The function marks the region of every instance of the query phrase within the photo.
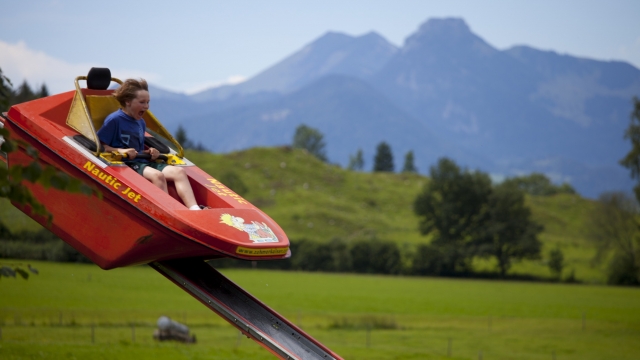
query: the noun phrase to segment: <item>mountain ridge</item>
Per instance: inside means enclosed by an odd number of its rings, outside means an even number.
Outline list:
[[[398,49],[375,32],[355,37],[331,31],[244,83],[214,89],[190,96],[191,113],[178,114],[170,109],[158,110],[172,115],[170,128],[182,123],[193,137],[207,146],[207,140],[217,138],[208,147],[215,151],[228,151],[232,148],[273,145],[276,138],[280,144],[289,143],[294,129],[301,123],[319,128],[327,136],[330,161],[345,165],[358,146],[367,152],[374,148],[369,139],[382,139],[391,145],[398,159],[405,151],[413,150],[421,171],[426,172],[437,156],[449,156],[465,166],[505,176],[517,175],[527,171],[542,171],[574,184],[583,195],[594,197],[605,190],[630,190],[632,182],[617,162],[629,149],[622,137],[631,109],[631,97],[640,93],[640,70],[624,62],[586,59],[520,45],[500,51],[473,32],[462,18],[428,19]],[[260,112],[269,108],[272,115],[284,104],[297,110],[286,115],[288,129],[265,125]],[[222,128],[234,140],[233,131],[242,128],[244,138],[233,147],[229,144],[232,140],[218,139],[214,133]],[[332,131],[347,123],[363,137],[359,140],[351,140]],[[397,114],[397,123],[380,120],[392,113]],[[314,96],[327,103],[324,107],[313,101]],[[349,98],[358,99],[356,104],[348,105],[344,102]],[[171,108],[180,107],[179,101],[171,103]],[[383,124],[372,130],[371,123]]]

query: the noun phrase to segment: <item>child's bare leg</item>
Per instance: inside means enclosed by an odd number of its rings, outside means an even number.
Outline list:
[[[173,181],[177,192],[179,196],[182,200],[184,204],[187,208],[191,208],[193,206],[197,206],[197,203],[186,173],[182,168],[172,166],[168,166],[163,169],[162,174],[164,174],[164,178],[169,181]],[[166,187],[166,181],[165,184]]]
[[[165,176],[162,172],[148,166],[146,166],[143,171],[143,177],[145,178],[161,189],[165,192],[168,192],[167,184]]]

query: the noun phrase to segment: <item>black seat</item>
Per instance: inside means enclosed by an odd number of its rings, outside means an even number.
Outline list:
[[[73,136],[73,139],[79,143],[83,146],[91,151],[96,151],[96,146],[95,142],[80,134]],[[105,150],[103,145],[101,143],[100,148],[100,152],[104,152]]]
[[[95,90],[107,90],[111,81],[111,71],[107,68],[102,68],[92,67],[89,72],[87,76],[87,88]]]

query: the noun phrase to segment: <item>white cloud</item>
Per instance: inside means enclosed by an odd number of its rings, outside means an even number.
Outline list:
[[[618,49],[619,54],[617,55],[621,58],[624,58],[635,66],[640,68],[640,37],[637,37],[633,43],[621,45]]]
[[[183,91],[189,95],[190,95],[209,89],[226,85],[235,85],[243,82],[247,80],[246,76],[236,75],[232,75],[221,81],[215,81],[205,82],[197,84],[186,84],[179,87],[187,90]]]
[[[71,63],[53,57],[41,51],[30,49],[25,42],[21,41],[15,44],[8,43],[0,40],[0,67],[5,75],[12,81],[14,88],[18,86],[25,80],[33,87],[39,86],[44,83],[48,88],[50,93],[54,94],[74,89],[74,80],[77,76],[86,75],[89,69],[94,66],[105,66],[97,62],[91,64]],[[141,71],[126,69],[117,69],[111,68],[112,75],[122,79],[130,77],[142,77],[152,82],[158,80],[159,76]]]

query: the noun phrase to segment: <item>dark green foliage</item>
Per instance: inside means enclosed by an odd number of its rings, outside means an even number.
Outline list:
[[[182,125],[179,125],[177,129],[174,137],[177,142],[185,149],[191,149],[199,151],[206,151],[206,147],[202,143],[198,142],[197,144],[190,140],[187,136],[186,131]]]
[[[527,258],[537,258],[540,252],[541,244],[537,237],[542,228],[531,220],[531,212],[524,202],[524,194],[511,184],[503,184],[493,188],[488,175],[479,171],[471,172],[467,170],[462,171],[452,160],[443,158],[430,170],[431,180],[417,197],[414,203],[414,211],[420,217],[419,229],[423,235],[431,234],[433,239],[429,246],[419,248],[414,259],[413,271],[417,273],[444,274],[469,273],[471,260],[474,256],[495,257],[498,262],[499,270],[502,276],[506,275],[512,261]]]
[[[28,189],[21,182],[26,181],[40,184],[47,189],[51,187],[62,190],[90,195],[94,193],[92,189],[77,179],[73,179],[50,165],[43,169],[38,160],[38,152],[27,143],[19,143],[22,147],[26,148],[26,152],[35,160],[26,166],[14,165],[9,168],[4,163],[0,163],[0,197],[4,197],[19,204],[31,206],[34,213],[41,215],[48,215],[46,209],[36,200]],[[2,73],[0,68],[0,100],[4,106],[8,100],[10,104],[36,99],[38,95],[33,92],[25,81],[20,87],[18,91],[12,94],[9,100],[6,96],[8,87],[11,83]],[[0,128],[0,137],[4,140],[0,147],[0,152],[10,153],[16,149],[19,144],[10,138],[10,134],[6,128]],[[44,84],[41,93],[46,90]]]
[[[509,185],[514,186],[523,191],[531,195],[538,196],[548,196],[562,193],[575,194],[576,192],[574,188],[570,184],[566,183],[559,185],[554,185],[547,176],[541,173],[532,173],[531,175],[509,178],[503,182]]]
[[[221,259],[212,261],[214,267],[250,267],[255,266],[261,268],[310,271],[368,273],[383,274],[399,274],[403,272],[400,252],[396,244],[392,242],[373,239],[357,241],[350,245],[345,241],[337,238],[325,243],[305,239],[291,241],[290,248],[293,256],[286,260],[261,262],[251,262],[228,259]]]
[[[350,252],[353,271],[357,273],[397,274],[401,272],[401,263],[400,252],[396,244],[392,242],[373,240],[362,240],[357,242],[351,247]]]
[[[471,257],[477,253],[476,248],[484,236],[483,227],[487,220],[488,213],[486,209],[491,191],[491,181],[486,173],[463,171],[450,159],[442,158],[435,167],[431,167],[430,172],[431,179],[414,202],[414,211],[420,217],[419,228],[423,235],[432,234],[434,238],[432,244],[444,250],[448,255],[443,266],[445,272],[468,272]]]
[[[603,193],[599,198],[596,207],[591,211],[588,232],[589,238],[595,243],[597,250],[594,262],[599,263],[611,257],[609,265],[609,282],[613,284],[640,284],[640,236],[638,220],[640,213],[638,205],[632,196],[619,192]]]
[[[38,93],[38,97],[40,98],[49,96],[49,92],[47,87],[46,84],[43,83],[41,87],[39,92]]]
[[[37,232],[21,232],[13,235],[9,238],[0,239],[0,258],[22,259],[66,262],[81,262],[90,263],[90,260],[85,257],[45,228]]]
[[[325,149],[326,145],[323,139],[324,135],[318,130],[302,124],[296,128],[293,140],[292,148],[299,148],[306,149],[311,154],[323,161],[327,161],[326,153]]]
[[[2,74],[2,70],[0,67],[0,113],[8,110],[12,95],[12,89],[11,91],[12,84],[10,80]]]
[[[423,244],[418,246],[412,260],[412,264],[411,273],[418,275],[447,275],[453,272],[448,271],[446,264],[450,264],[452,261],[447,258],[443,247]]]
[[[176,131],[175,136],[176,141],[185,148],[187,147],[187,143],[191,141],[187,139],[186,131],[182,125],[179,125]]]
[[[483,256],[492,256],[497,259],[500,273],[504,277],[514,260],[539,258],[541,246],[537,236],[543,230],[541,226],[531,220],[531,210],[525,205],[524,192],[506,182],[495,187],[489,197],[487,210],[488,216],[485,223],[482,227],[486,238],[480,239],[480,251]]]
[[[382,142],[377,146],[376,153],[374,159],[374,164],[373,171],[378,172],[394,172],[394,165],[392,152],[390,146],[386,142]]]
[[[554,248],[549,253],[549,260],[548,265],[550,270],[556,279],[560,279],[565,265],[564,262],[564,254],[560,248]]]
[[[30,205],[35,213],[41,215],[48,215],[46,209],[36,200],[28,189],[22,185],[22,181],[27,181],[40,184],[47,189],[50,187],[71,192],[79,192],[89,196],[95,192],[87,185],[83,183],[78,179],[70,178],[66,173],[60,172],[52,166],[42,167],[38,161],[38,153],[29,144],[23,144],[27,151],[34,159],[29,165],[15,165],[8,168],[4,163],[0,164],[0,197],[5,197],[20,204],[26,204]],[[6,141],[0,147],[0,151],[7,153],[13,152],[17,145],[10,139],[7,129],[0,128],[0,136],[3,136]],[[94,194],[99,196],[99,192]]]
[[[219,180],[226,186],[228,187],[239,195],[244,197],[249,191],[249,189],[246,184],[245,184],[237,173],[233,171],[229,171],[220,176]]]
[[[628,254],[620,253],[616,253],[608,266],[608,270],[607,283],[614,285],[629,285],[636,286],[640,285],[640,267],[637,263],[636,258]]]
[[[409,151],[405,156],[404,164],[403,167],[402,172],[406,172],[415,173],[419,170],[415,167],[414,160],[414,156],[413,151]]]
[[[302,240],[299,244],[296,255],[292,260],[293,268],[306,271],[335,271],[335,265],[330,245],[319,243],[314,241]]]
[[[364,160],[363,153],[361,149],[358,149],[358,150],[355,156],[350,156],[349,164],[348,165],[348,169],[351,170],[360,171],[364,169]]]
[[[624,138],[630,140],[632,148],[624,158],[620,160],[620,164],[627,168],[631,171],[631,177],[636,180],[640,181],[640,100],[636,97],[633,98],[634,107],[631,114],[629,127],[625,130]],[[640,203],[640,182],[634,188],[636,198]]]
[[[5,226],[1,220],[0,221],[0,240],[6,239],[10,239],[12,236],[12,235],[9,229]]]
[[[11,91],[10,105],[23,103],[24,102],[31,101],[42,97],[49,96],[49,92],[45,84],[42,84],[39,90],[34,91],[25,80],[18,88],[17,90]]]

